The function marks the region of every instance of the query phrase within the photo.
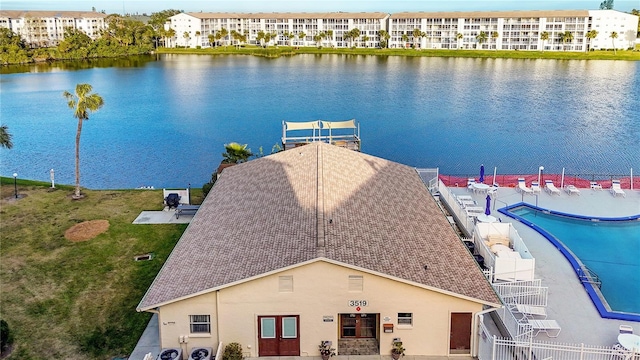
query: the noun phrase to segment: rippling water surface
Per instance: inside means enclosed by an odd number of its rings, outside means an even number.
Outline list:
[[[273,59],[244,56],[164,55],[133,63],[114,62],[106,66],[82,68],[31,67],[24,73],[5,69],[0,79],[0,118],[13,135],[14,149],[0,149],[0,175],[9,176],[16,171],[21,178],[49,180],[49,169],[56,169],[56,182],[74,183],[74,142],[77,123],[61,94],[65,90],[73,91],[77,83],[90,83],[106,102],[83,126],[81,150],[81,185],[91,188],[130,188],[145,185],[164,187],[202,186],[220,162],[224,143],[235,141],[248,144],[255,153],[261,145],[266,153],[281,139],[281,121],[340,120],[355,118],[360,122],[364,152],[416,167],[439,167],[444,174],[475,174],[481,164],[500,173],[535,173],[541,164],[547,173],[560,173],[563,167],[572,174],[628,174],[630,168],[640,168],[640,62],[386,57],[331,55],[303,55]]]

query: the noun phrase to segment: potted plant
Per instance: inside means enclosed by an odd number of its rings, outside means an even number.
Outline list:
[[[331,341],[322,341],[319,345],[319,351],[321,356],[323,360],[326,360],[336,355],[335,350],[335,348],[331,348]]]
[[[405,349],[402,345],[402,342],[394,342],[393,345],[391,352],[391,355],[394,360],[398,360],[401,356],[404,356]]]

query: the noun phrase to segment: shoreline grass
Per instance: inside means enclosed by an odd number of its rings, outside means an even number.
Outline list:
[[[354,55],[388,56],[423,57],[441,57],[503,59],[539,59],[562,60],[607,60],[640,61],[640,50],[620,50],[616,52],[603,50],[587,52],[541,51],[485,50],[448,50],[440,49],[436,50],[392,49],[357,48],[354,49],[338,48],[296,47],[282,46],[266,48],[251,46],[237,48],[233,46],[221,46],[214,48],[195,49],[191,48],[157,48],[155,53],[164,54],[190,54],[213,55],[249,55],[273,58],[281,56],[291,56],[299,54],[331,54]]]
[[[162,190],[83,190],[84,199],[72,200],[73,186],[56,184],[56,189],[50,189],[50,183],[17,179],[19,199],[14,196],[14,178],[0,178],[0,219],[2,226],[0,241],[2,248],[0,255],[0,292],[1,318],[7,321],[15,339],[11,359],[55,358],[74,359],[107,359],[125,354],[130,354],[150,319],[151,313],[139,313],[134,310],[185,229],[185,224],[139,225],[131,224],[142,210],[162,210]],[[73,225],[86,221],[107,219],[111,227],[104,233],[86,242],[70,242],[64,236],[64,232]],[[134,261],[135,255],[154,253],[151,261]],[[203,197],[199,189],[192,189],[198,199]]]

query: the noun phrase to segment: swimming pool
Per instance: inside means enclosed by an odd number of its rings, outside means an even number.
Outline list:
[[[506,215],[516,219],[542,234],[559,249],[571,264],[578,275],[602,317],[625,320],[640,321],[640,241],[640,216],[620,218],[601,218],[580,216],[547,210],[527,204],[520,203],[498,210]],[[585,276],[589,271],[596,275],[601,283],[600,287],[594,284],[595,276]]]

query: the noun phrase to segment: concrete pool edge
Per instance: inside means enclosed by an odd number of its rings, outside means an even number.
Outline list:
[[[640,221],[640,214],[636,215],[620,217],[606,217],[588,216],[573,214],[546,209],[522,202],[520,202],[498,209],[499,212],[518,221],[539,233],[558,249],[571,265],[576,275],[586,291],[599,314],[602,318],[640,322],[640,314],[630,313],[611,310],[601,292],[592,283],[582,280],[581,274],[584,274],[583,268],[584,266],[578,258],[562,242],[546,231],[535,224],[509,211],[515,208],[525,207],[550,214],[577,219],[595,221],[609,221],[613,222],[622,221]]]

